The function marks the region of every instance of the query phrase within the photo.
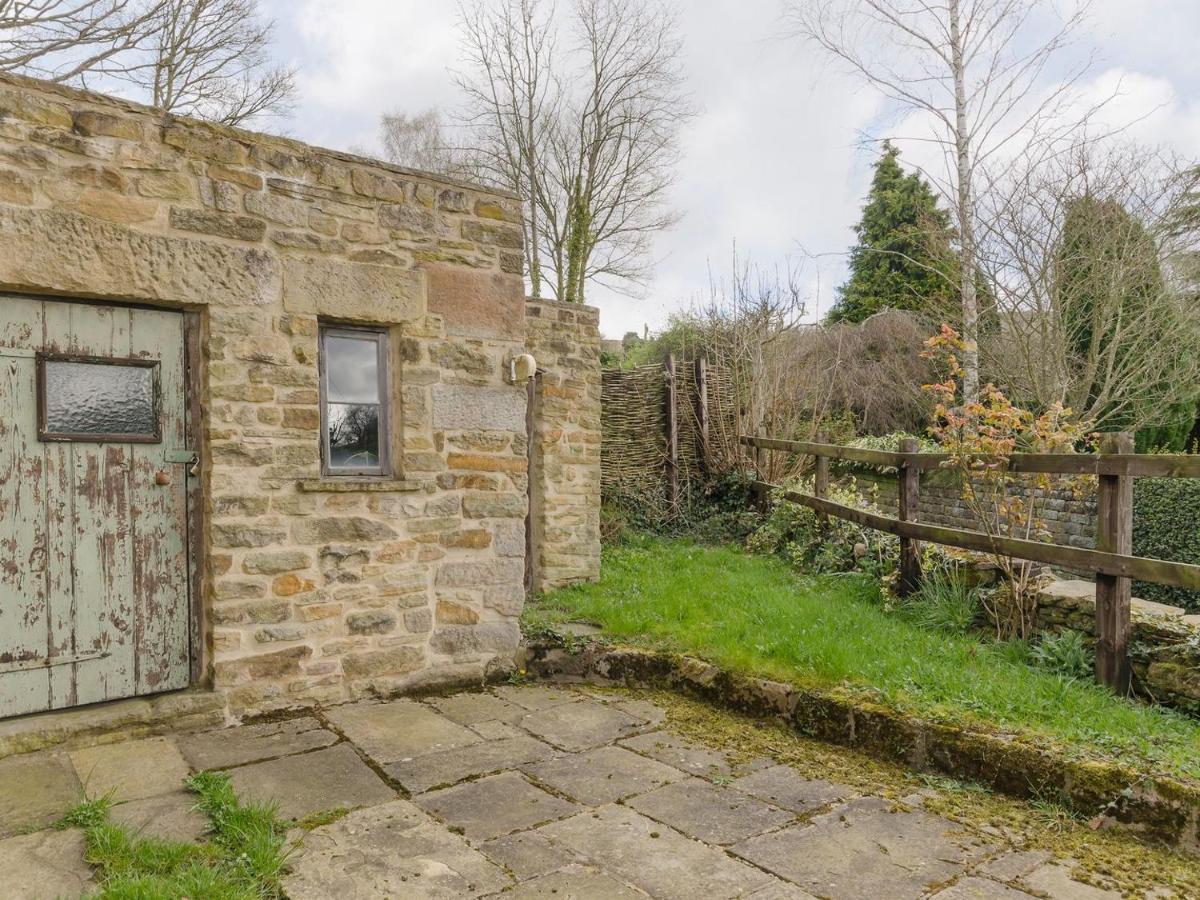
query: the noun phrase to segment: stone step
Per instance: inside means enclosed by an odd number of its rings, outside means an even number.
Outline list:
[[[1095,583],[1083,580],[1058,580],[1049,584],[1040,591],[1040,597],[1048,599],[1095,603]],[[1134,597],[1131,601],[1131,608],[1146,615],[1169,618],[1181,618],[1185,621],[1192,620],[1200,624],[1200,616],[1186,616],[1186,609]]]

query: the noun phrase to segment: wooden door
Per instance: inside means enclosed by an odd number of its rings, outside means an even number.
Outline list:
[[[182,688],[189,684],[189,624],[187,515],[186,388],[183,316],[178,313],[0,295],[0,717]]]

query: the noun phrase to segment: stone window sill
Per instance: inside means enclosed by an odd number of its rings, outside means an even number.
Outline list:
[[[422,490],[425,486],[423,482],[413,480],[345,477],[332,477],[328,478],[299,480],[297,484],[300,491],[308,493],[341,493],[374,492],[387,493],[410,492]]]

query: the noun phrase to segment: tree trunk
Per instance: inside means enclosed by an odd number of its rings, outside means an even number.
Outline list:
[[[971,163],[967,117],[966,76],[961,33],[959,0],[949,0],[950,32],[955,101],[955,133],[957,180],[957,215],[960,234],[961,258],[962,337],[966,346],[963,355],[963,396],[967,403],[978,400],[980,384],[978,344],[977,253],[974,231]]]

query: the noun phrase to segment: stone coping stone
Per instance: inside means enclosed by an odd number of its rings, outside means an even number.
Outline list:
[[[150,697],[119,700],[65,710],[26,715],[0,721],[0,758],[55,747],[70,749],[166,733],[177,734],[181,732],[218,727],[224,723],[226,698],[217,693],[198,688]]]
[[[672,653],[620,647],[596,641],[573,653],[556,641],[545,638],[523,646],[521,662],[531,675],[548,681],[676,690],[752,716],[781,719],[807,736],[833,744],[852,747],[918,771],[932,771],[988,785],[999,792],[1025,800],[1048,794],[1067,797],[1076,809],[1097,811],[1105,827],[1129,827],[1144,837],[1194,851],[1200,850],[1200,785],[1157,773],[1141,772],[1111,761],[1081,760],[1005,735],[975,731],[922,719],[830,689],[808,688],[736,675],[703,660]],[[622,741],[643,753],[653,747],[654,735],[642,735],[645,747]],[[660,758],[671,764],[679,753],[663,746]]]
[[[1039,591],[1039,597],[1043,602],[1047,599],[1053,599],[1076,601],[1094,606],[1096,586],[1094,582],[1079,580],[1058,580],[1047,585]],[[1147,615],[1171,618],[1185,618],[1186,610],[1179,607],[1133,597],[1131,601],[1131,609]]]

